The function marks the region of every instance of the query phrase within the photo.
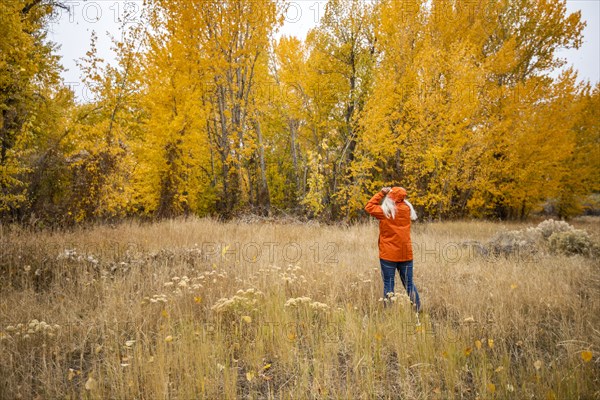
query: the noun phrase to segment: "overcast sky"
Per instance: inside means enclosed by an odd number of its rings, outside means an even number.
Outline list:
[[[138,22],[143,1],[125,1],[105,0],[95,1],[76,0],[63,2],[72,10],[71,14],[64,11],[57,13],[50,27],[50,39],[60,45],[59,53],[62,57],[62,63],[65,68],[63,75],[66,82],[71,85],[80,99],[88,97],[81,83],[80,72],[74,61],[84,56],[89,47],[91,31],[96,31],[98,38],[98,51],[100,56],[109,62],[113,60],[109,35],[120,37],[120,26],[119,19],[123,18],[127,10],[133,11],[133,16],[128,20],[132,23]],[[600,0],[567,0],[568,13],[581,10],[583,20],[588,23],[584,31],[584,44],[579,50],[563,50],[558,55],[567,59],[568,63],[577,69],[581,80],[587,80],[595,83],[600,81]],[[292,35],[304,39],[308,30],[317,24],[324,11],[326,0],[293,0],[285,16],[285,23],[278,34]]]

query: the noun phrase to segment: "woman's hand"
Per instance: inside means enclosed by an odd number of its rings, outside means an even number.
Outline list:
[[[383,187],[381,190],[381,192],[385,195],[386,195],[391,191],[391,187]]]

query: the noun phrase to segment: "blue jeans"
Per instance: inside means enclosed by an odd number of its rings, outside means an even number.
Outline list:
[[[386,297],[387,293],[394,293],[395,279],[395,273],[398,269],[402,283],[413,305],[415,305],[417,312],[420,310],[420,301],[417,289],[413,282],[413,261],[397,262],[389,261],[382,259],[380,259],[381,270],[384,288],[384,300]]]

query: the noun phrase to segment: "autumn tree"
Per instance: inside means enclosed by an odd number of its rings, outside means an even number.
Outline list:
[[[221,188],[219,207],[220,213],[228,213],[248,201],[244,174],[245,152],[248,145],[247,128],[249,124],[249,107],[252,100],[250,96],[256,83],[255,78],[256,66],[264,52],[269,50],[269,39],[274,28],[283,22],[276,1],[233,0],[218,2],[200,2],[198,9],[198,26],[204,45],[202,49],[205,55],[210,61],[208,69],[207,93],[210,110],[209,134],[217,149],[220,172],[219,177]]]
[[[362,163],[371,169],[373,180],[380,184],[401,183],[415,196],[414,203],[431,216],[461,216],[467,213],[504,217],[524,217],[547,195],[550,184],[547,178],[557,171],[547,153],[555,148],[561,161],[572,145],[566,131],[553,128],[567,114],[554,112],[560,106],[556,91],[569,91],[565,84],[550,78],[548,73],[564,64],[556,55],[557,49],[580,46],[582,25],[579,14],[567,15],[564,2],[556,0],[540,1],[494,2],[440,1],[426,2],[417,0],[404,2],[382,1],[379,6],[378,44],[382,57],[375,76],[375,87],[367,105],[367,112],[361,122]]]
[[[475,189],[469,208],[504,218],[524,218],[542,200],[553,193],[546,177],[560,175],[560,170],[572,148],[572,139],[565,130],[557,128],[568,116],[565,109],[560,106],[573,90],[574,80],[561,78],[555,81],[549,74],[566,63],[555,55],[558,50],[564,48],[578,48],[581,44],[584,23],[580,19],[580,13],[567,14],[565,2],[558,0],[531,1],[522,0],[517,2],[504,1],[483,11],[484,19],[488,21],[483,49],[487,83],[483,91],[482,118],[489,131],[485,140],[486,148],[483,165],[487,165],[487,173],[480,174],[481,185]],[[557,96],[557,90],[565,94]]]
[[[374,44],[372,6],[369,2],[360,0],[344,1],[332,0],[327,3],[324,15],[317,27],[309,32],[305,45],[288,38],[282,38],[276,51],[279,68],[278,75],[288,102],[287,111],[291,153],[296,172],[295,179],[301,201],[313,215],[318,215],[325,212],[330,218],[337,218],[347,193],[345,189],[349,176],[346,169],[353,159],[356,146],[356,123],[368,95],[374,61]],[[304,161],[304,169],[298,169],[299,159]]]
[[[204,100],[206,89],[203,84],[207,79],[207,59],[203,53],[204,48],[193,3],[187,2],[164,2],[159,1],[149,3],[147,11],[149,29],[143,32],[140,38],[144,50],[140,57],[140,106],[144,113],[144,132],[133,141],[133,150],[137,164],[134,174],[134,206],[137,212],[147,216],[168,217],[190,213],[206,213],[214,208],[216,185],[215,169],[216,157],[207,135],[208,109]]]
[[[51,1],[34,0],[30,1],[0,1],[0,83],[0,214],[19,217],[19,210],[27,210],[31,200],[29,184],[39,159],[35,147],[43,149],[51,141],[56,129],[60,126],[62,119],[60,108],[67,107],[71,100],[67,90],[61,83],[59,75],[61,68],[54,52],[56,46],[47,40],[46,24],[55,7],[64,7],[59,2]]]
[[[129,214],[132,194],[130,182],[134,163],[130,140],[139,133],[140,109],[137,103],[137,48],[132,41],[118,41],[113,39],[116,58],[116,65],[105,65],[104,60],[97,55],[96,44],[97,37],[93,32],[89,51],[79,62],[85,85],[93,95],[86,103],[74,106],[63,149],[68,170],[70,185],[66,194],[68,220],[79,221],[120,217]]]
[[[557,97],[561,95],[564,99],[553,112],[564,113],[568,116],[564,119],[565,128],[570,129],[568,133],[571,137],[571,148],[562,164],[562,172],[556,187],[552,188],[549,199],[556,201],[557,215],[563,218],[568,218],[582,213],[582,205],[589,193],[600,193],[600,124],[600,84],[597,83],[593,88],[588,82],[587,84],[578,85],[576,93],[572,89],[565,93],[557,93]],[[566,77],[572,81],[573,74]]]
[[[308,79],[309,67],[307,61],[308,52],[304,43],[299,38],[284,36],[275,45],[273,49],[270,72],[275,84],[271,103],[272,107],[271,117],[274,134],[273,152],[276,159],[273,163],[274,167],[270,172],[270,179],[273,190],[271,191],[274,202],[281,208],[288,208],[293,209],[298,207],[306,192],[306,180],[305,176],[306,166],[303,149],[306,144],[303,133],[307,123],[311,108],[311,97]]]

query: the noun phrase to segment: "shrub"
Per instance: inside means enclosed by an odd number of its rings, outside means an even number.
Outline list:
[[[548,238],[550,252],[568,255],[576,255],[576,254],[588,256],[593,256],[600,255],[600,247],[594,243],[590,235],[584,230],[573,229],[572,231],[555,232]]]
[[[542,253],[573,255],[577,254],[592,257],[600,254],[600,246],[594,242],[591,236],[585,230],[577,230],[571,225],[563,221],[557,221],[550,219],[539,224],[535,227],[520,230],[499,232],[486,244],[485,248],[490,254],[498,256],[510,256],[514,255],[525,256],[530,256]]]
[[[566,222],[562,221],[557,221],[550,219],[542,222],[535,228],[540,232],[544,239],[549,239],[552,234],[556,233],[572,231],[575,228]]]

